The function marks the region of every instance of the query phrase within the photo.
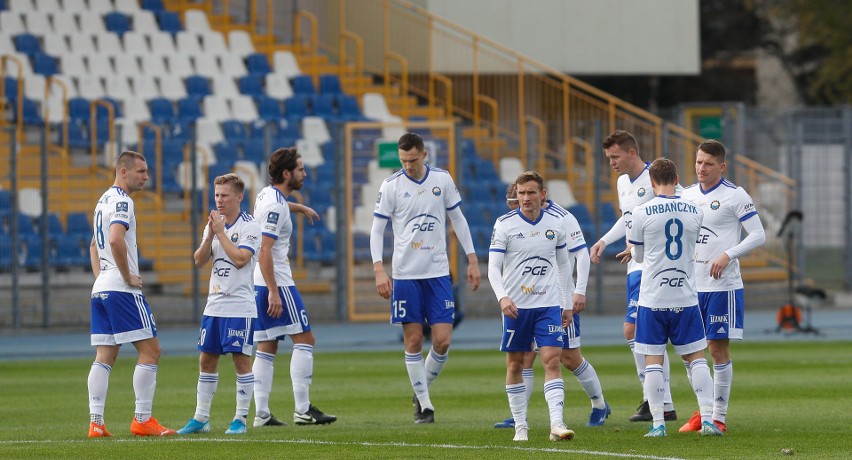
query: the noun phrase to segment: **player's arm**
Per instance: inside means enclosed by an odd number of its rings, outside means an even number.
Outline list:
[[[590,260],[594,263],[600,263],[600,259],[607,245],[611,244],[617,241],[625,239],[626,233],[626,226],[624,222],[624,215],[622,215],[613,225],[609,231],[597,242],[592,247],[590,251]]]
[[[474,291],[479,287],[481,280],[479,265],[468,224],[466,219],[461,211],[460,206],[456,206],[446,212],[451,220],[454,231],[468,259],[467,282]]]
[[[636,216],[635,213],[631,229],[628,235],[628,243],[631,247],[632,257],[637,263],[642,263],[644,259],[644,229],[641,220],[641,216]]]
[[[765,244],[766,238],[764,229],[757,213],[753,215],[741,222],[743,228],[747,233],[746,237],[737,245],[721,253],[712,263],[710,269],[710,273],[712,277],[718,279],[721,275],[722,271],[728,266],[731,260],[741,257],[749,253],[753,250]]]
[[[142,288],[142,281],[140,276],[135,274],[130,273],[125,237],[127,228],[123,222],[113,222],[109,228],[109,242],[115,264],[125,283],[130,286]]]
[[[374,214],[373,224],[371,229],[370,238],[370,244],[371,254],[374,265],[375,284],[378,294],[385,299],[390,299],[392,288],[392,284],[383,266],[383,261],[384,231],[388,220],[386,217]]]
[[[503,314],[510,318],[517,318],[518,314],[518,310],[513,300],[508,295],[503,278],[503,263],[505,255],[505,251],[492,248],[489,252],[488,263],[488,278]]]
[[[212,254],[212,243],[214,235],[212,228],[212,218],[208,215],[208,221],[200,245],[193,254],[195,266],[201,268],[209,261]]]
[[[242,246],[238,247],[231,241],[226,232],[223,230],[216,233],[216,236],[222,249],[230,260],[236,267],[238,269],[245,267],[252,259],[254,252],[250,249]]]
[[[557,248],[556,253],[556,259],[558,270],[559,283],[562,300],[562,326],[567,327],[573,320],[573,310],[574,308],[570,294],[573,289],[572,277],[573,269],[572,258],[566,248]]]
[[[577,277],[573,294],[572,299],[574,307],[575,313],[580,313],[585,309],[586,303],[586,292],[590,268],[590,259],[588,250],[585,246],[573,252],[575,261]]]
[[[89,251],[90,257],[90,262],[95,279],[99,276],[100,268],[99,257],[96,246],[95,240],[94,236],[90,243]]]
[[[276,239],[265,234],[262,237],[260,249],[258,255],[258,264],[263,278],[268,290],[268,306],[267,313],[274,318],[279,318],[283,311],[282,303],[279,294],[274,272],[274,265],[272,249]]]
[[[288,201],[288,208],[291,213],[300,213],[304,215],[307,219],[309,224],[313,224],[314,220],[319,221],[320,217],[317,212],[313,209],[305,205]]]

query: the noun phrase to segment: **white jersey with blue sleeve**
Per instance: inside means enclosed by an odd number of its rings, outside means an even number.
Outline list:
[[[633,209],[632,226],[627,239],[632,245],[643,246],[643,270],[638,304],[643,307],[658,308],[678,308],[695,306],[698,302],[695,280],[695,266],[694,259],[696,242],[702,223],[703,211],[692,203],[679,197],[660,195],[648,202]]]
[[[240,249],[249,249],[253,254],[250,262],[238,269],[235,264],[231,261],[219,242],[218,237],[213,236],[212,245],[212,257],[213,263],[209,287],[208,300],[203,314],[207,316],[224,317],[253,318],[257,316],[253,278],[261,237],[260,225],[247,213],[241,212],[234,223],[225,226],[225,231],[231,242]],[[205,229],[202,239],[206,238],[209,231],[209,224]]]
[[[453,179],[447,171],[426,165],[426,175],[419,181],[412,179],[401,170],[392,175],[381,185],[374,210],[375,217],[391,220],[394,238],[394,247],[392,263],[392,278],[397,279],[423,279],[449,276],[449,264],[447,254],[447,212],[461,205],[461,198]]]
[[[117,186],[113,186],[100,197],[94,211],[93,220],[94,237],[99,259],[100,272],[93,286],[92,293],[108,291],[115,291],[133,293],[142,293],[141,289],[127,285],[122,276],[116,264],[109,241],[109,231],[112,224],[122,225],[127,229],[124,238],[126,244],[128,268],[131,275],[139,275],[138,261],[137,230],[134,203],[126,191]]]
[[[697,287],[700,292],[728,291],[743,288],[739,259],[731,257],[730,264],[723,270],[719,279],[715,279],[710,276],[710,267],[713,261],[725,251],[737,246],[741,240],[741,231],[746,220],[759,218],[752,199],[744,189],[723,178],[718,184],[708,190],[702,190],[699,183],[685,189],[683,198],[692,202],[704,211],[704,218],[696,249],[696,269]]]
[[[288,203],[285,196],[273,186],[268,186],[263,188],[257,196],[255,201],[254,220],[260,224],[262,235],[275,239],[272,249],[272,256],[275,280],[276,284],[280,287],[295,285],[288,257],[291,237],[293,230]],[[254,271],[254,284],[258,286],[267,286],[262,274],[260,264],[257,264]]]
[[[502,268],[502,279],[506,294],[519,309],[562,306],[562,293],[559,286],[557,251],[565,250],[568,242],[563,217],[549,209],[543,209],[537,221],[531,221],[518,211],[512,211],[498,218],[495,224],[489,249],[489,253],[504,253]]]

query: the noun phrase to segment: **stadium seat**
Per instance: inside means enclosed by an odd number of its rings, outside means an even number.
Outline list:
[[[38,38],[36,36],[29,33],[23,33],[14,36],[13,41],[17,51],[31,57],[35,56],[35,54],[41,51],[41,49]]]
[[[145,33],[137,31],[129,31],[122,36],[124,48],[128,54],[139,55],[152,53],[152,51],[148,43],[147,35]]]
[[[248,96],[237,96],[230,99],[231,103],[231,110],[234,119],[247,123],[255,121],[259,118],[259,114],[252,98]]]
[[[159,80],[160,82],[161,93],[163,97],[173,100],[179,100],[187,97],[187,92],[183,80],[176,75],[170,75],[162,75]]]
[[[157,86],[156,79],[151,75],[136,75],[130,77],[130,81],[134,90],[135,97],[147,100],[158,97],[160,97],[160,92]]]
[[[203,54],[194,54],[193,59],[197,74],[212,78],[222,75],[223,73],[216,56]]]
[[[203,52],[207,54],[219,56],[229,53],[228,48],[222,33],[218,31],[210,30],[211,31],[204,32],[200,34]]]
[[[194,75],[186,78],[186,89],[189,96],[204,97],[213,94],[210,88],[210,83],[207,78],[199,75]]]
[[[239,78],[238,83],[239,89],[241,94],[253,97],[258,97],[264,95],[264,91],[263,87],[264,77],[256,74],[250,74]]]
[[[353,96],[343,94],[339,96],[337,99],[340,117],[348,121],[362,121],[364,118],[358,105],[358,100]]]
[[[332,139],[326,124],[322,118],[313,116],[309,116],[302,119],[302,137],[307,140],[313,142],[319,146],[331,141]]]
[[[343,93],[338,75],[334,74],[325,74],[320,76],[319,78],[320,94],[332,94],[334,95]]]
[[[10,36],[14,36],[19,34],[26,33],[26,29],[19,13],[14,11],[0,11],[0,30]]]
[[[104,77],[114,75],[114,72],[108,54],[99,53],[87,56],[88,69],[90,74],[95,76]]]
[[[274,72],[278,74],[283,75],[289,79],[303,73],[301,70],[293,53],[289,51],[276,51],[273,55],[273,62]]]
[[[4,31],[0,30],[0,54],[4,54],[14,52],[16,51],[12,37],[5,33]],[[56,51],[58,48],[49,49],[45,46],[45,51],[49,54]],[[63,52],[67,52],[67,50],[63,50]]]
[[[90,262],[88,241],[78,236],[67,236],[58,240],[56,248],[57,250],[54,262],[55,265],[62,269],[79,268],[85,268],[89,266]]]
[[[159,55],[149,54],[140,56],[140,68],[141,72],[147,75],[155,77],[167,74],[164,58]]]
[[[244,123],[236,120],[228,120],[221,122],[221,131],[225,138],[229,143],[239,143],[249,138],[247,129]]]
[[[234,118],[233,116],[227,99],[214,95],[209,95],[204,97],[202,103],[204,116],[220,122],[226,120]]]
[[[289,118],[295,118],[300,119],[306,116],[310,115],[309,101],[310,101],[309,97],[301,95],[295,95],[292,97],[284,100],[285,115]]]
[[[13,12],[20,13],[26,11],[33,10],[34,8],[32,0],[8,0],[8,4],[9,10]]]
[[[304,165],[307,167],[313,168],[325,162],[319,146],[316,142],[305,139],[299,139],[296,143],[297,148],[302,157]]]
[[[217,74],[212,78],[213,86],[213,92],[216,96],[230,99],[241,96],[237,86],[233,78],[229,76],[221,74]]]
[[[151,121],[157,124],[164,124],[172,122],[176,118],[173,105],[171,101],[165,98],[155,98],[148,101]]]
[[[132,29],[141,32],[148,34],[158,32],[160,31],[156,16],[153,12],[141,10],[137,10],[131,14],[132,24]]]
[[[88,0],[88,11],[91,15],[95,15],[102,16],[112,11],[113,7],[111,0]]]
[[[200,36],[196,31],[186,30],[177,33],[176,38],[176,47],[178,52],[194,56],[202,54],[202,49],[200,43]]]
[[[278,100],[285,100],[293,96],[294,94],[287,76],[277,73],[270,73],[265,76],[265,86],[267,95]]]
[[[231,30],[228,35],[228,44],[230,52],[244,57],[255,52],[254,45],[248,32],[239,30]]]
[[[178,33],[183,30],[180,21],[178,14],[170,11],[162,10],[155,13],[159,24],[160,30],[174,36]]]
[[[271,121],[278,121],[284,117],[279,101],[267,96],[261,95],[256,98],[259,117],[264,120]]]
[[[164,8],[163,0],[140,0],[140,7],[143,9],[152,11],[157,12],[161,11],[165,11],[165,6]]]
[[[101,78],[96,75],[90,74],[77,77],[77,83],[78,91],[80,96],[91,100],[99,99],[105,96],[105,93],[101,82]]]
[[[244,59],[240,55],[228,52],[219,56],[221,70],[222,74],[227,75],[234,78],[238,78],[247,75],[248,73]]]
[[[182,54],[173,54],[175,55],[166,56],[165,55],[170,74],[181,78],[185,78],[195,74],[194,68],[189,56]]]
[[[255,74],[264,75],[270,73],[271,69],[267,59],[266,55],[262,53],[252,53],[246,57],[246,66],[250,74]]]
[[[134,95],[134,94],[130,86],[128,78],[124,75],[116,74],[105,77],[105,92],[107,96],[117,99],[126,99]]]
[[[33,57],[33,69],[35,73],[48,77],[58,73],[58,68],[56,59],[46,54],[38,52]]]
[[[314,97],[312,103],[313,113],[317,116],[327,120],[336,120],[340,118],[335,107],[337,96],[334,94],[319,94]]]
[[[115,10],[126,14],[131,15],[137,12],[141,11],[140,6],[138,0],[115,0]]]
[[[178,101],[178,117],[181,122],[191,122],[196,120],[202,116],[200,100],[194,97],[189,96]]]
[[[110,10],[100,13],[91,12],[88,14],[82,14],[79,16],[80,22],[80,30],[86,31],[89,33],[98,33],[107,31],[102,15],[111,11],[111,6],[109,4]]]
[[[184,12],[184,21],[187,31],[198,32],[206,32],[211,30],[207,17],[207,14],[202,10],[191,9]]]
[[[171,56],[177,54],[177,50],[172,35],[165,32],[154,32],[149,35],[151,50],[152,53],[159,54],[163,56]]]
[[[222,167],[230,168],[238,159],[237,145],[229,144],[225,142],[221,142],[215,145],[214,150],[218,160],[217,164]]]
[[[514,182],[518,175],[522,173],[525,169],[520,159],[512,157],[504,157],[500,159],[500,178],[503,182],[510,183]]]
[[[125,105],[125,111],[124,118],[135,123],[137,122],[148,121],[152,118],[148,105],[144,99],[140,99],[132,98],[133,99],[128,99]]]
[[[104,15],[104,20],[107,30],[117,34],[120,36],[127,32],[132,28],[130,15],[116,11],[112,11]]]
[[[300,95],[312,95],[316,94],[312,78],[307,75],[299,75],[291,78],[291,85],[293,90],[295,94]]]
[[[93,233],[93,228],[90,224],[86,213],[80,212],[67,213],[66,220],[67,225],[66,230],[67,235],[78,235],[85,238],[91,238]]]
[[[97,45],[98,53],[101,54],[105,54],[111,56],[115,56],[125,53],[120,39],[120,35],[113,32],[105,31],[94,34],[94,38]],[[87,55],[91,57],[91,54]],[[144,54],[140,52],[139,54]]]
[[[73,33],[78,33],[80,30],[78,24],[76,12],[71,11],[53,10],[50,12],[54,33],[61,36]],[[48,40],[46,36],[44,42],[46,47]]]

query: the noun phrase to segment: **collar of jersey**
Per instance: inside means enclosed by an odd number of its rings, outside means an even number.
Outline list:
[[[404,176],[413,182],[419,185],[425,182],[425,181],[430,173],[430,167],[427,165],[425,165],[426,169],[426,173],[425,173],[423,178],[419,181],[418,181],[414,179],[410,176],[408,176],[404,169],[402,171]]]
[[[724,177],[720,178],[719,182],[715,185],[709,189],[705,191],[700,183],[698,183],[699,189],[701,193],[705,195],[710,193],[716,189],[724,183],[725,179]]]
[[[645,171],[649,170],[650,164],[651,163],[646,162],[643,170],[640,174],[635,177],[637,178],[630,179],[629,174],[628,177],[629,178],[631,183],[635,182]]]
[[[540,214],[537,220],[533,221],[527,218],[520,209],[520,206],[516,211],[521,218],[532,225],[536,225],[542,220],[543,216],[545,213],[545,208],[541,207]]]
[[[112,188],[116,189],[120,195],[125,196],[129,196],[127,192],[122,188],[116,185],[113,185]]]
[[[657,195],[655,196],[659,198],[670,199],[676,199],[681,198],[675,195]]]

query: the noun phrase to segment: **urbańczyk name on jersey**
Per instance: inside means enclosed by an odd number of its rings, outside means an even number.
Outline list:
[[[687,212],[697,214],[697,208],[692,204],[681,201],[674,201],[674,202],[649,205],[645,207],[646,215],[660,214],[670,212]]]

